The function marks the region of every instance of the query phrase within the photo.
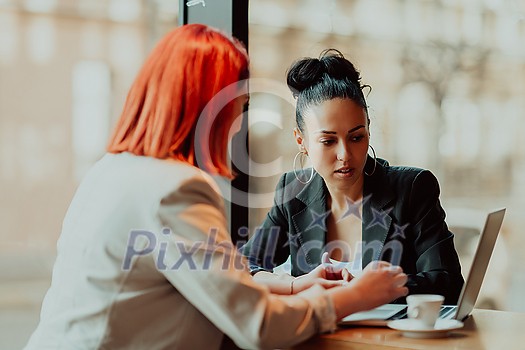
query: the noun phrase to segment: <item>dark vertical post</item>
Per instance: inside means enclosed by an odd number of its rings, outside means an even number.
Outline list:
[[[179,24],[200,23],[212,26],[222,30],[232,35],[238,39],[248,48],[248,0],[179,0]],[[246,112],[244,115],[241,130],[232,140],[232,157],[233,168],[238,176],[231,182],[230,222],[230,230],[233,242],[235,243],[240,239],[247,240],[246,236],[240,238],[239,231],[242,227],[248,228],[249,207],[248,204],[249,182],[249,175],[242,171],[248,169],[248,156],[249,152],[248,145],[248,117]]]

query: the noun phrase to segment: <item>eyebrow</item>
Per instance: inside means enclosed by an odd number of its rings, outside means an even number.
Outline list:
[[[319,130],[314,133],[331,134],[338,134],[335,131]],[[348,133],[351,133],[365,127],[364,125],[359,125],[349,130]]]

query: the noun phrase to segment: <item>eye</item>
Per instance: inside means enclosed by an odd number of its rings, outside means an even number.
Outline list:
[[[327,146],[332,145],[335,141],[331,139],[323,139],[319,140],[319,142],[320,143]]]
[[[362,140],[363,140],[364,136],[365,135],[355,135],[357,136],[352,136],[351,139],[352,142],[358,142]]]

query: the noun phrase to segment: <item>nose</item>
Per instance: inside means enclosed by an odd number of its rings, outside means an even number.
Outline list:
[[[351,157],[351,153],[349,147],[345,142],[341,142],[338,147],[337,152],[337,156],[336,154],[337,160],[345,162],[349,160]]]

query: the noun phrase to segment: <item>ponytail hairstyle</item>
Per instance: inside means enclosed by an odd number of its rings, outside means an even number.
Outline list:
[[[287,73],[287,84],[293,95],[297,100],[296,115],[296,120],[297,126],[301,132],[304,132],[304,113],[311,105],[318,105],[325,101],[337,98],[343,98],[350,99],[363,108],[368,115],[368,110],[365,98],[363,92],[363,87],[371,88],[367,85],[361,85],[360,81],[361,79],[360,74],[351,62],[346,59],[340,51],[333,49],[322,50],[319,58],[304,58],[299,60],[292,64]]]
[[[248,77],[248,57],[245,49],[240,42],[216,30],[201,24],[189,24],[175,29],[167,34],[155,47],[141,69],[128,94],[122,113],[107,147],[109,153],[129,152],[136,155],[179,160],[200,168],[214,175],[233,177],[227,160],[228,138],[233,104],[230,102],[214,116],[205,116],[201,115],[209,103],[219,103],[212,100],[222,89]],[[196,128],[199,118],[214,118],[214,131],[204,135],[199,134],[196,139]],[[209,145],[210,149],[201,151],[206,157],[202,161],[197,159],[198,145]],[[234,93],[225,97],[232,102],[235,97]]]

